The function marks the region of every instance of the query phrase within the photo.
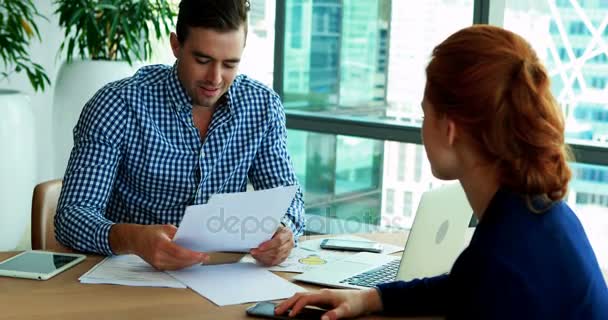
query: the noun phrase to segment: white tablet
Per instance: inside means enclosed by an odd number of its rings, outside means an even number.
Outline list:
[[[84,260],[87,256],[80,254],[62,253],[58,253],[43,251],[25,251],[15,256],[0,262],[0,276],[4,276],[42,280],[46,280],[62,272]]]

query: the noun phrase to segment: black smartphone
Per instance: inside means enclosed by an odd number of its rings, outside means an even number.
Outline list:
[[[338,250],[355,251],[359,252],[366,251],[364,252],[382,253],[382,245],[378,243],[371,241],[346,240],[344,239],[326,239],[321,242],[320,247],[323,249]]]
[[[322,315],[326,312],[326,310],[310,308],[304,308],[294,317],[288,317],[289,311],[288,311],[281,315],[275,315],[274,311],[277,304],[271,302],[263,301],[265,302],[260,302],[248,308],[246,312],[248,316],[264,318],[270,319],[287,320],[292,320],[296,319],[303,320],[320,320]]]

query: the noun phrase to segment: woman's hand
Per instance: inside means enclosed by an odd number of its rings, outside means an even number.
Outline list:
[[[323,289],[318,292],[312,293],[297,293],[292,297],[278,305],[275,309],[275,314],[280,315],[291,309],[288,316],[292,317],[298,314],[305,306],[310,305],[321,307],[329,309],[321,318],[323,320],[333,320],[350,317],[356,317],[365,314],[382,310],[382,305],[380,297],[376,289],[358,290],[337,290]]]

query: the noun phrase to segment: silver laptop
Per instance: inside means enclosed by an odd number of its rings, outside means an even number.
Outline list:
[[[353,255],[341,260],[330,263],[325,266],[297,275],[294,279],[305,282],[340,288],[359,288],[373,287],[377,284],[397,280],[409,281],[413,279],[434,276],[449,272],[456,259],[464,248],[467,239],[471,234],[469,227],[473,220],[472,216],[473,212],[459,183],[455,183],[425,192],[421,198],[417,211],[402,257],[364,252]]]

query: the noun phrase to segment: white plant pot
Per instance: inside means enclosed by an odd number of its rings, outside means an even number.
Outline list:
[[[64,63],[59,70],[55,85],[53,108],[53,138],[55,155],[54,160],[54,177],[63,178],[73,144],[73,130],[84,106],[98,90],[108,83],[133,75],[137,67],[121,61],[83,60],[78,60],[68,63]]]
[[[0,251],[22,250],[31,248],[30,233],[32,192],[36,182],[36,155],[34,113],[28,96],[17,91],[0,90]]]

